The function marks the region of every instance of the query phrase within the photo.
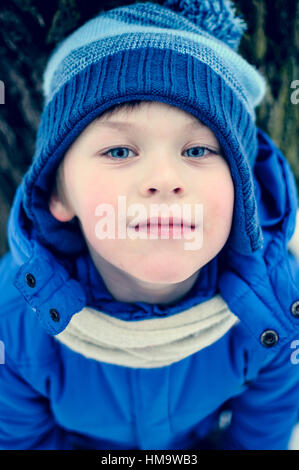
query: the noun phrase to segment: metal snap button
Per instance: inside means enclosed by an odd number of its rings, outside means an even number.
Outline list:
[[[294,317],[299,318],[299,300],[298,300],[294,302],[291,307],[291,312]]]
[[[36,284],[36,282],[35,278],[31,273],[27,273],[25,277],[26,279],[27,285],[32,288],[34,288]]]
[[[262,334],[260,338],[262,345],[268,348],[275,346],[277,343],[279,338],[277,333],[273,330],[272,330],[268,329],[270,330],[265,330]]]
[[[51,319],[55,322],[59,322],[60,318],[60,314],[59,313],[56,309],[52,308],[50,309],[50,313]]]

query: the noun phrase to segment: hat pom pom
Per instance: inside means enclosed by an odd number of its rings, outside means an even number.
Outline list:
[[[183,15],[204,30],[225,43],[233,49],[237,49],[242,36],[247,27],[247,25],[241,17],[236,16],[236,15],[233,3],[229,0],[166,0],[162,5],[168,8]]]

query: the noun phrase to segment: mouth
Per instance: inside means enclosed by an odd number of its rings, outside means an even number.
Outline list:
[[[135,231],[144,230],[157,229],[157,228],[162,230],[169,229],[169,231],[176,230],[180,230],[187,229],[193,231],[197,226],[191,222],[181,219],[170,217],[171,218],[153,217],[155,218],[150,218],[144,221],[140,221],[139,223],[133,225],[129,225],[129,227],[135,229]]]

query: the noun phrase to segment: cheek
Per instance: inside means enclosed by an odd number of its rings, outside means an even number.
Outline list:
[[[115,245],[114,237],[112,240],[106,238],[102,239],[97,236],[97,232],[103,233],[108,230],[112,233],[118,233],[118,215],[119,197],[121,194],[119,186],[111,184],[111,180],[107,184],[107,179],[99,178],[94,183],[90,181],[84,192],[80,195],[82,196],[80,204],[80,218],[85,235],[91,244],[95,247],[103,247],[110,244]]]
[[[113,184],[107,177],[104,172],[97,171],[92,165],[89,169],[87,169],[79,165],[73,173],[69,182],[69,186],[73,189],[74,200],[77,214],[80,219],[90,219],[95,216],[95,211],[97,206],[105,203],[114,205],[116,189],[117,185]]]
[[[213,193],[212,202],[213,211],[218,218],[223,219],[227,219],[228,216],[232,214],[233,210],[234,200],[234,191],[232,185],[223,185],[218,186]]]
[[[94,165],[91,165],[87,168],[77,162],[70,162],[66,162],[65,169],[65,179],[68,192],[68,198],[81,224],[81,228],[85,236],[92,244],[102,242],[96,236],[96,227],[99,221],[104,218],[107,220],[107,214],[113,214],[113,219],[117,224],[117,218],[118,196],[124,192],[121,186],[122,182],[109,172],[107,173],[103,168],[99,169]],[[110,209],[107,213],[107,205]]]
[[[96,239],[96,226],[100,220],[108,220],[112,216],[114,220],[117,216],[117,198],[113,193],[106,191],[105,193],[105,188],[103,186],[91,191],[90,188],[87,192],[87,189],[85,193],[81,200],[80,217],[85,233],[90,240]]]
[[[229,232],[231,227],[234,207],[234,185],[229,173],[219,177],[217,184],[210,187],[208,198],[206,200],[207,230],[219,231],[220,228],[222,231]],[[222,183],[218,184],[220,180]],[[205,206],[204,208],[204,215],[205,213]]]

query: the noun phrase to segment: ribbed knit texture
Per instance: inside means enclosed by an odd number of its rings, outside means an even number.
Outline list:
[[[199,3],[199,11],[207,10],[205,4],[211,4],[210,15],[197,16],[203,20],[197,25],[188,19],[160,5],[151,3],[132,5],[115,9],[104,13],[93,19],[65,40],[59,49],[51,58],[46,69],[44,79],[44,93],[48,102],[51,98],[67,80],[91,63],[94,63],[102,57],[123,50],[147,47],[170,49],[186,54],[192,55],[208,65],[224,79],[244,101],[250,113],[254,114],[253,108],[259,103],[265,93],[265,82],[261,75],[228,45],[236,47],[244,28],[243,24],[238,18],[237,25],[228,21],[232,14],[230,9],[225,9],[225,18],[221,17],[221,11],[215,9],[216,2],[186,2],[179,2],[189,8],[191,4]],[[222,39],[228,34],[227,44],[219,40],[214,34],[216,29]],[[201,25],[211,29],[211,34],[201,28]],[[232,30],[238,29],[234,34],[229,34],[228,28]],[[194,8],[191,17],[195,18]],[[222,20],[217,22],[218,17]]]
[[[264,93],[263,80],[255,70],[227,45],[179,14],[151,3],[126,6],[99,15],[70,36],[54,53],[47,68],[45,78],[46,104],[40,123],[33,162],[23,180],[24,198],[24,208],[28,217],[32,221],[35,235],[44,243],[63,255],[73,255],[82,251],[84,243],[78,223],[60,223],[49,213],[47,201],[57,168],[69,146],[92,120],[115,104],[135,100],[161,101],[180,108],[192,114],[212,129],[219,141],[230,167],[235,189],[235,203],[233,224],[229,242],[237,251],[248,254],[262,247],[262,235],[257,213],[252,172],[257,150],[256,127],[254,121],[254,107]],[[169,28],[161,32],[148,30],[149,25],[157,27]],[[115,21],[119,21],[119,32],[115,28]]]

